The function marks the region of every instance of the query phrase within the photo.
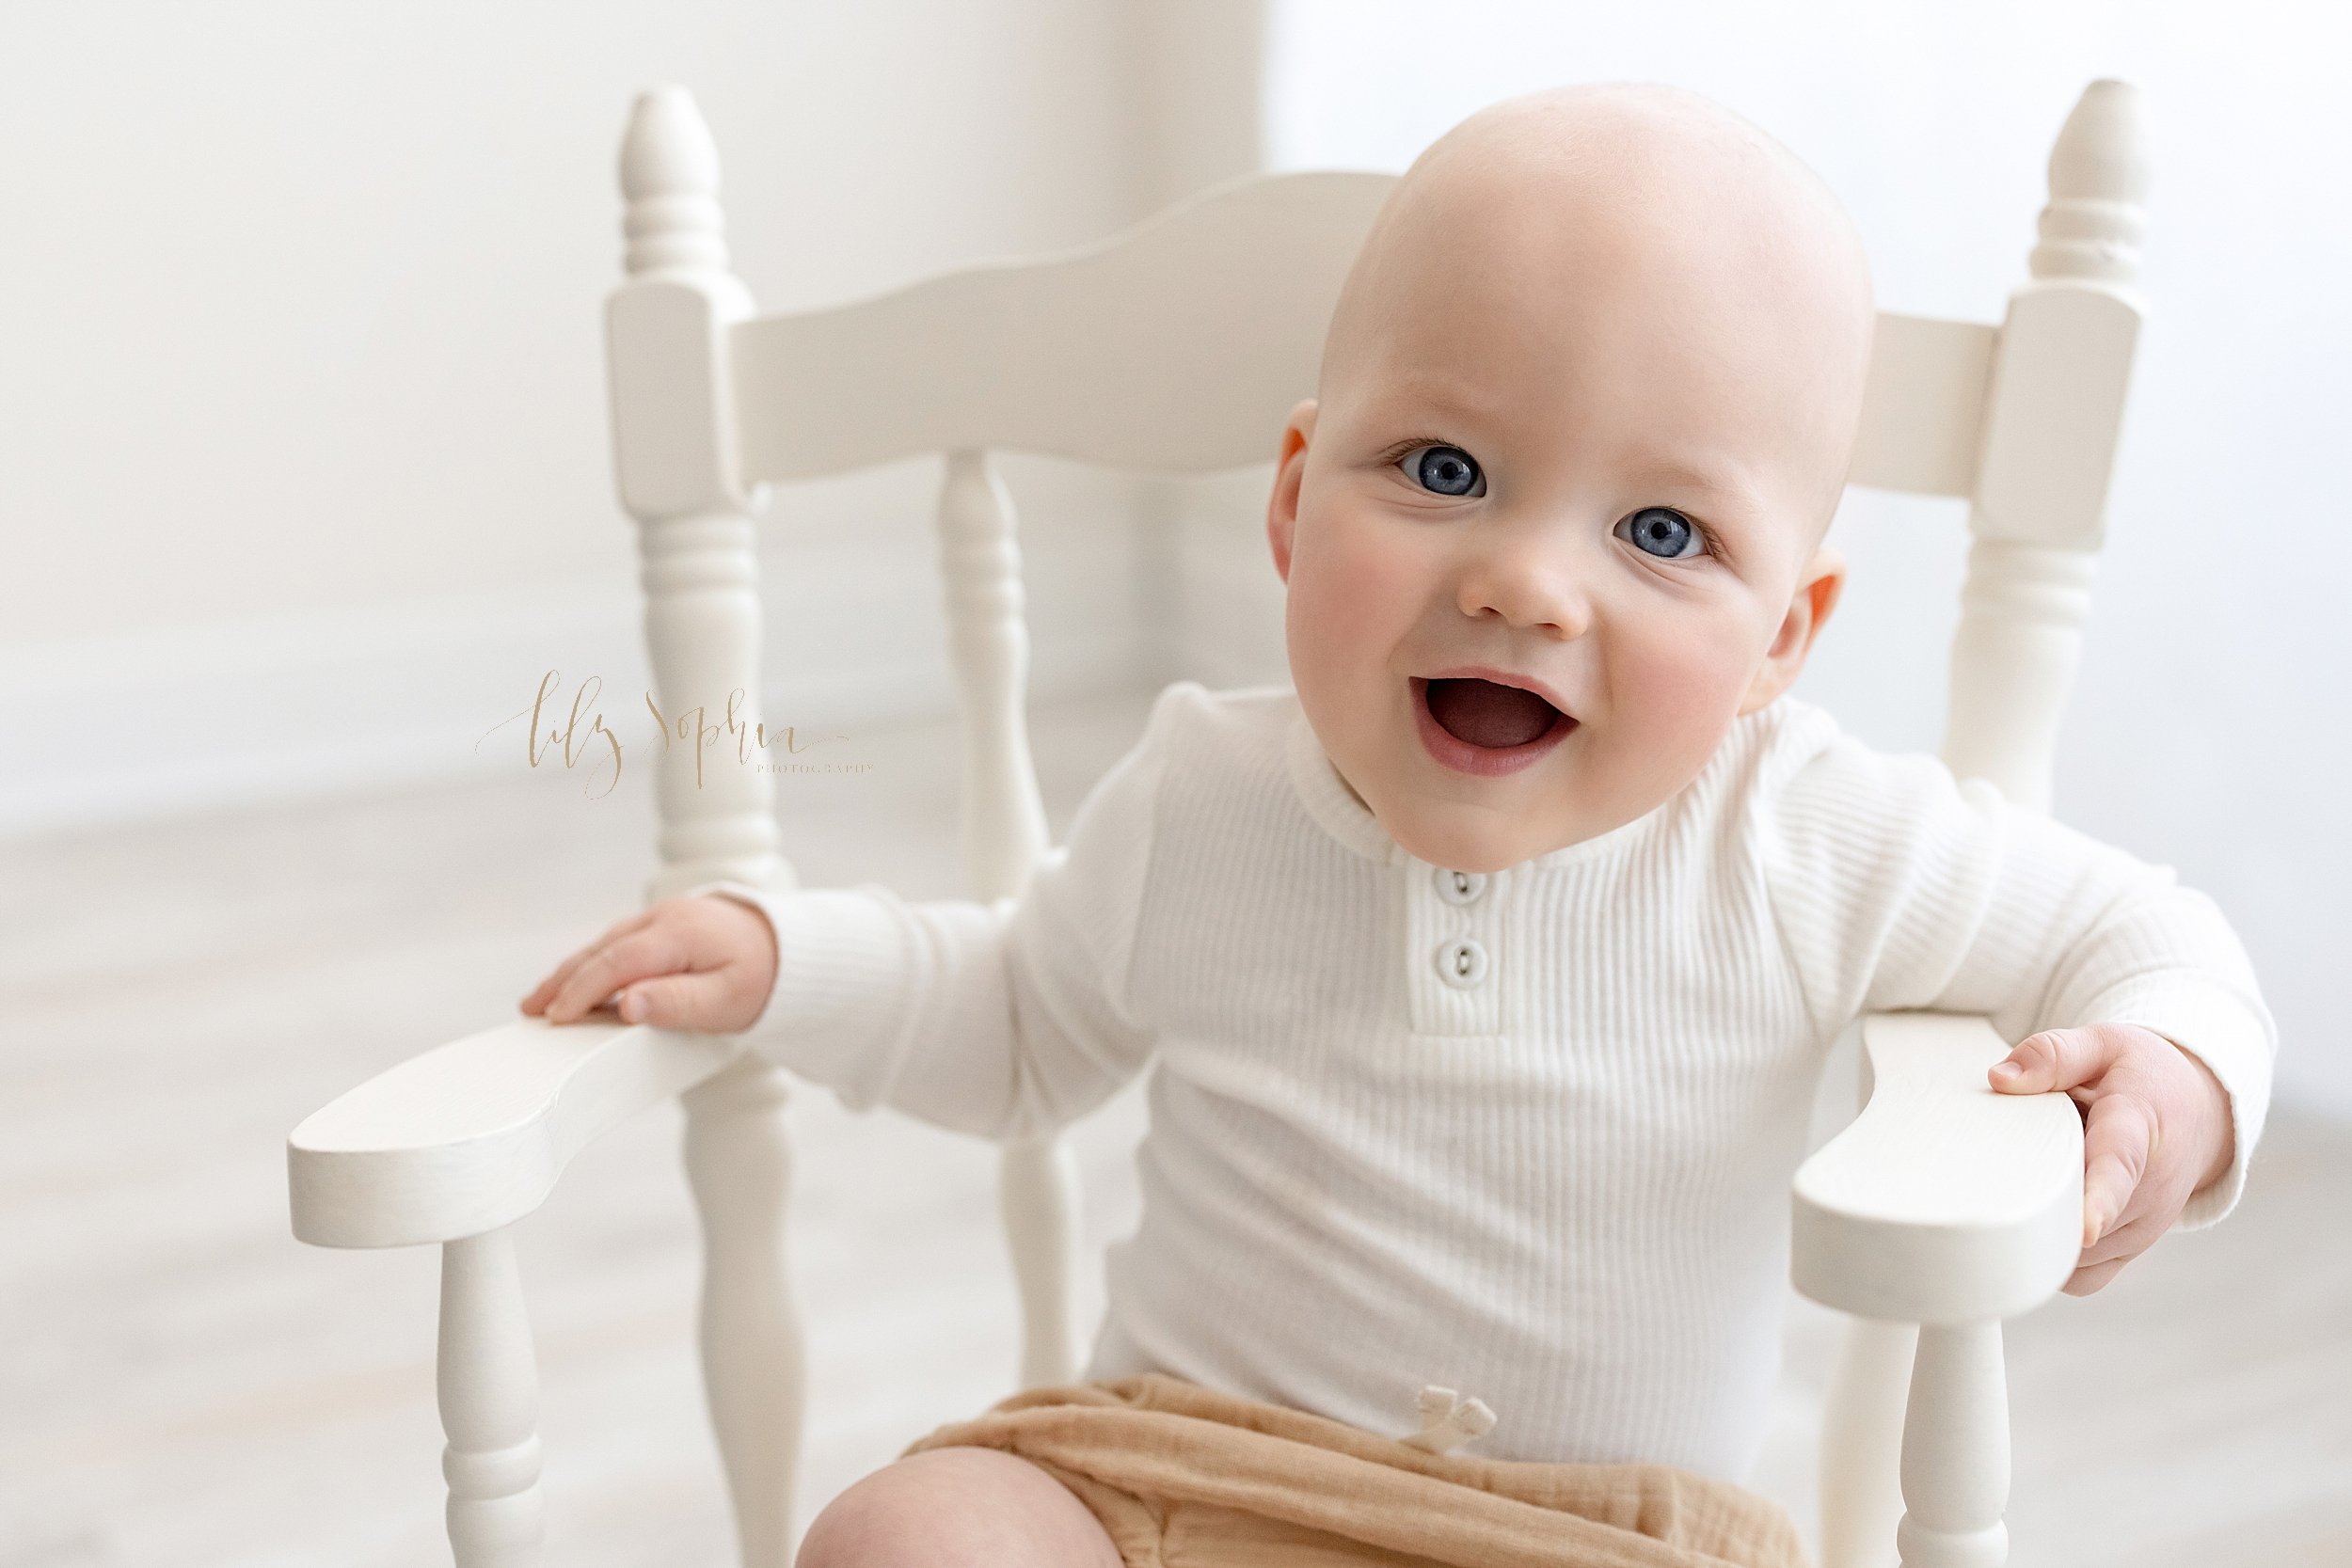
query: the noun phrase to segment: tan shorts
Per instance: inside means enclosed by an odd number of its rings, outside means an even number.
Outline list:
[[[941,1428],[906,1450],[971,1446],[1007,1450],[1038,1465],[1076,1494],[1109,1532],[1128,1568],[1808,1568],[1788,1517],[1770,1500],[1733,1485],[1659,1465],[1539,1464],[1434,1453],[1319,1417],[1214,1392],[1170,1377],[1149,1375],[1116,1382],[1032,1391],[1006,1400],[979,1418]]]

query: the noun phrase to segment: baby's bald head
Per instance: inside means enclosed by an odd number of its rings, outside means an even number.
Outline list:
[[[1378,216],[1342,293],[1327,339],[1318,400],[1327,414],[1391,376],[1472,380],[1495,401],[1575,418],[1597,411],[1615,392],[1648,401],[1658,418],[1696,420],[1693,437],[1722,449],[1729,466],[1767,463],[1783,470],[1774,499],[1794,504],[1792,542],[1809,556],[1837,502],[1858,422],[1874,312],[1867,261],[1852,224],[1820,181],[1783,147],[1726,109],[1692,93],[1649,85],[1564,87],[1507,101],[1472,116],[1432,145],[1406,174]],[[1647,364],[1662,373],[1636,380],[1585,375],[1583,365]],[[1673,388],[1698,379],[1713,383],[1712,397],[1684,400]]]

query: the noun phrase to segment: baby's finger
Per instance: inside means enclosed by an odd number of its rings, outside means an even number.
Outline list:
[[[562,990],[581,967],[604,948],[607,940],[600,938],[571,954],[547,976],[522,1005],[524,1012],[541,1011]]]
[[[520,1002],[520,1009],[527,1014],[539,1012],[583,962],[607,944],[645,926],[653,918],[651,910],[641,910],[617,921],[593,941],[585,944],[567,957]]]
[[[2085,1202],[2084,1248],[2091,1247],[2122,1216],[2146,1168],[2153,1143],[2153,1125],[2144,1102],[2132,1095],[2109,1094],[2093,1101],[2088,1113],[2085,1135]]]
[[[2003,1092],[2028,1093],[2070,1089],[2101,1076],[2117,1057],[2121,1047],[2117,1036],[2095,1028],[2047,1030],[2020,1041],[2003,1060],[1989,1070],[1991,1086]]]
[[[592,946],[581,948],[564,958],[519,1003],[520,1009],[528,1015],[541,1012],[567,980],[596,949]]]
[[[655,919],[658,906],[647,906],[617,919],[597,940],[599,944],[612,942],[643,928]]]
[[[2149,1249],[2160,1236],[2164,1227],[2156,1225],[2141,1206],[2137,1205],[2121,1220],[2110,1224],[2096,1243],[2078,1253],[2076,1268],[2088,1268],[2113,1260],[2127,1260]]]
[[[2131,1259],[2119,1258],[2078,1268],[2061,1288],[2064,1293],[2076,1296],[2085,1296],[2095,1292],[2111,1280]]]
[[[629,983],[621,993],[619,1010],[623,1021],[660,1028],[691,1032],[723,1032],[720,1016],[726,1000],[726,989],[716,972],[688,972]]]
[[[646,977],[671,974],[689,967],[674,934],[660,927],[636,931],[600,949],[589,957],[563,985],[546,1010],[549,1022],[568,1022],[601,1005],[618,990]]]

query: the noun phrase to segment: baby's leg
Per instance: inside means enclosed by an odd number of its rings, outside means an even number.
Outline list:
[[[1114,1543],[1084,1504],[1046,1472],[1013,1455],[988,1449],[942,1447],[896,1462],[849,1487],[818,1514],[803,1539],[795,1568],[1121,1568]]]

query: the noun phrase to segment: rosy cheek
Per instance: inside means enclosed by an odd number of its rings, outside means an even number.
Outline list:
[[[1742,627],[1728,627],[1717,617],[1659,614],[1644,622],[1641,636],[1629,639],[1615,664],[1613,696],[1620,723],[1640,733],[1640,746],[1661,778],[1692,770],[1712,749],[1745,692],[1750,672]],[[1670,787],[1684,781],[1672,777]]]
[[[1329,592],[1343,602],[1355,594],[1374,595],[1374,603],[1387,603],[1415,574],[1415,562],[1404,543],[1376,522],[1339,516],[1324,535],[1323,576]]]
[[[1316,649],[1366,646],[1398,632],[1414,612],[1415,595],[1426,579],[1427,568],[1407,546],[1375,522],[1360,519],[1335,509],[1315,519],[1311,535],[1303,522],[1290,589],[1294,618]]]
[[[1650,699],[1668,712],[1706,718],[1733,701],[1731,694],[1742,685],[1744,673],[1735,647],[1711,647],[1700,642],[1685,641],[1670,650],[1662,650],[1651,663]]]

